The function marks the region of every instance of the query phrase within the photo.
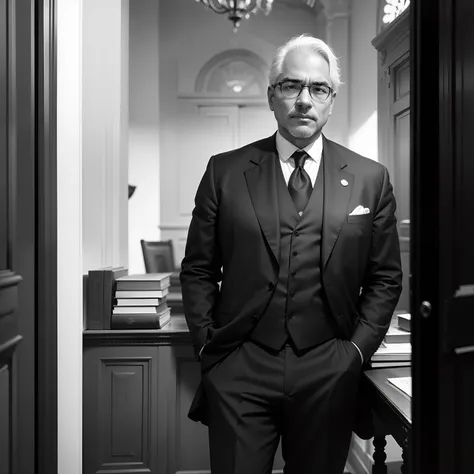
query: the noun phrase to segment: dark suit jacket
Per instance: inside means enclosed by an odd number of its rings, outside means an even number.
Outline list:
[[[275,170],[279,164],[274,136],[211,158],[198,189],[180,276],[186,318],[197,354],[205,344],[201,364],[204,371],[242,343],[251,330],[255,318],[262,314],[271,297],[273,285],[278,279],[280,243],[280,232]],[[342,335],[356,343],[367,362],[383,340],[401,292],[402,273],[395,213],[396,205],[386,168],[380,164],[357,154],[323,137],[324,181],[321,269],[323,283],[329,306]],[[200,387],[189,416],[205,422],[203,393]],[[358,205],[369,208],[370,214],[349,216]],[[360,430],[359,435],[366,437],[371,433]],[[361,402],[368,408],[367,401],[361,396]]]

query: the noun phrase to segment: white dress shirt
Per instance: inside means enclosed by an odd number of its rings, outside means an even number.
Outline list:
[[[295,168],[295,163],[293,158],[291,158],[292,154],[299,149],[283,137],[278,130],[276,137],[276,146],[282,171],[287,185],[291,174]],[[308,174],[311,180],[313,188],[315,184],[321,161],[323,144],[321,135],[315,142],[302,149],[310,156],[305,160],[304,169]]]

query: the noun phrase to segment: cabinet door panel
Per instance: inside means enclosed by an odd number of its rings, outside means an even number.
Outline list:
[[[152,347],[133,348],[129,347],[109,347],[86,349],[84,353],[84,474],[113,472],[132,473],[156,473],[156,382],[157,378],[156,355],[157,349]]]
[[[379,161],[388,167],[397,203],[397,213],[403,275],[403,290],[396,309],[400,311],[410,311],[410,196],[410,170],[411,166],[410,147],[410,99],[411,77],[410,36],[410,18],[407,10],[395,20],[371,42],[379,52],[378,72],[379,82],[377,107],[378,111],[378,127]]]
[[[149,452],[149,440],[147,436],[150,412],[149,386],[151,359],[132,359],[124,360],[112,358],[108,359],[102,358],[101,362],[100,395],[103,403],[108,409],[103,412],[101,419],[101,431],[104,436],[104,442],[103,463],[109,466],[117,464],[124,465],[139,464],[146,468]]]

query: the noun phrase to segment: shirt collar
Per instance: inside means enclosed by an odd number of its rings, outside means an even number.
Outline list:
[[[276,137],[276,145],[277,151],[279,156],[282,161],[286,162],[298,148],[287,140],[277,130]],[[322,138],[322,134],[314,141],[315,142],[302,149],[307,152],[311,159],[317,162],[321,159],[322,153],[323,143]]]

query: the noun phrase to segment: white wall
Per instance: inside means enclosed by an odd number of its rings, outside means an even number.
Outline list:
[[[129,29],[128,0],[83,0],[83,68],[82,73],[83,137],[83,272],[96,268],[107,266],[127,266],[128,244],[128,211],[127,207],[128,191],[128,69],[128,33]]]
[[[367,157],[377,160],[377,52],[371,43],[377,32],[377,12],[378,0],[352,0],[352,10],[350,28],[350,71],[347,85],[349,94],[349,148]]]
[[[89,269],[107,265],[127,265],[127,256],[128,88],[128,0],[60,0],[57,7],[58,37],[57,66],[57,139],[58,215],[58,473],[82,474],[82,348],[83,312],[82,275]]]
[[[82,270],[82,15],[82,0],[61,0],[57,5],[58,45],[57,54],[57,202],[58,233],[57,238],[58,264],[58,286],[57,290],[58,324],[58,473],[82,474]]]
[[[159,91],[159,42],[158,35],[159,9],[157,0],[142,0],[130,2],[130,113],[129,136],[129,183],[137,187],[128,205],[129,211],[129,227],[128,231],[129,249],[129,273],[140,273],[145,271],[140,243],[140,239],[149,240],[160,240],[160,232],[158,227],[160,220],[160,199],[159,176],[160,164]]]

